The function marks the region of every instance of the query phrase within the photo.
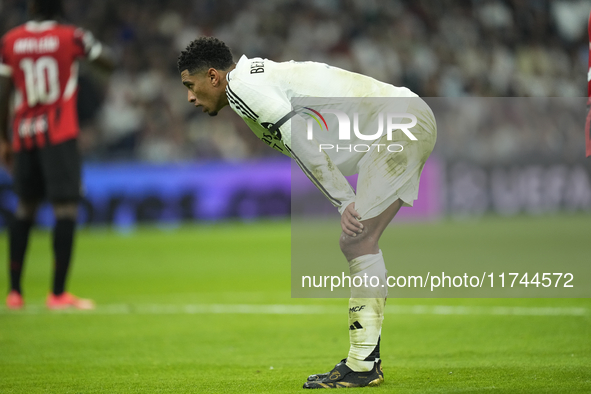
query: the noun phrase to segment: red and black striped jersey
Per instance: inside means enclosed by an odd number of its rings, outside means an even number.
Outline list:
[[[11,77],[15,86],[13,129],[13,149],[16,151],[57,144],[77,137],[79,131],[78,118],[76,107],[78,87],[78,58],[96,59],[100,54],[103,46],[95,40],[91,33],[80,28],[51,21],[36,22],[32,21],[8,31],[0,40],[0,75]]]

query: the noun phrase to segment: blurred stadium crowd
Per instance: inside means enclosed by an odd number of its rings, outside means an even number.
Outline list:
[[[406,86],[424,97],[497,96],[551,96],[584,97],[588,47],[586,28],[591,1],[511,0],[209,0],[100,0],[90,1],[64,0],[66,17],[71,22],[91,30],[99,39],[113,48],[119,60],[119,68],[110,78],[94,74],[89,68],[82,68],[79,103],[82,131],[80,142],[87,160],[143,160],[156,162],[212,159],[236,160],[277,154],[259,141],[233,112],[225,109],[214,120],[186,103],[186,92],[179,79],[176,64],[177,55],[190,41],[200,35],[214,35],[225,41],[232,49],[236,60],[243,54],[277,60],[315,60],[362,73],[399,86]],[[441,138],[437,148],[443,156],[470,152],[474,160],[511,160],[535,149],[545,149],[560,156],[583,155],[582,127],[584,115],[581,111],[581,125],[559,130],[555,124],[540,124],[545,130],[524,132],[503,122],[504,114],[472,131],[465,127]],[[25,0],[0,0],[0,25],[3,32],[27,20]]]

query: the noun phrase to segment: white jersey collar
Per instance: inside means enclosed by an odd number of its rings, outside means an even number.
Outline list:
[[[27,30],[33,32],[40,32],[48,30],[53,28],[57,23],[56,21],[52,20],[47,20],[43,21],[30,21],[25,24],[26,31]]]
[[[236,64],[236,67],[226,75],[227,80],[229,81],[234,77],[234,73],[238,70],[244,66],[249,59],[244,55],[242,55],[239,60]]]

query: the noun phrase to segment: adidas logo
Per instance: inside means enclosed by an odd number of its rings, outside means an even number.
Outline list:
[[[363,328],[359,322],[357,321],[355,321],[351,326],[350,324],[349,330],[354,330],[361,329]]]

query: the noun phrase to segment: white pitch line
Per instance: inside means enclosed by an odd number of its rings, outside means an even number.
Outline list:
[[[89,311],[81,311],[73,309],[56,312],[63,313],[110,315],[142,314],[151,315],[182,314],[266,314],[271,315],[342,314],[346,313],[346,306],[301,305],[277,304],[162,304],[99,304],[95,310]],[[533,307],[473,306],[419,305],[387,305],[384,314],[401,315],[478,315],[501,316],[587,316],[591,315],[591,309],[583,307]],[[55,313],[48,311],[44,306],[32,304],[19,311],[10,311],[5,306],[0,307],[0,315],[16,315],[20,314],[33,315]]]
[[[526,316],[585,316],[591,314],[591,309],[582,307],[513,307],[491,306],[449,306],[439,305],[429,306],[425,305],[403,306],[394,305],[390,307],[386,307],[386,313],[399,314],[439,315],[503,315]]]

